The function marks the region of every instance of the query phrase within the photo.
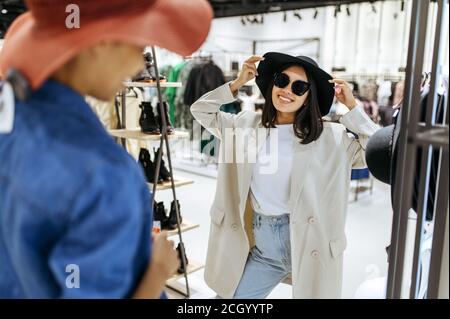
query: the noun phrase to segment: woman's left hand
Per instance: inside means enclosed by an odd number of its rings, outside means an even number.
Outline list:
[[[357,105],[356,101],[353,95],[349,85],[346,81],[339,79],[333,79],[328,81],[335,84],[335,95],[338,101],[343,104],[345,105],[351,110]]]

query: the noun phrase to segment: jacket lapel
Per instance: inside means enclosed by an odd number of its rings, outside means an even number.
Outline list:
[[[248,131],[248,135],[235,137],[240,141],[235,143],[238,147],[238,152],[242,151],[244,155],[242,162],[238,162],[237,166],[240,208],[241,214],[242,216],[245,205],[247,199],[250,186],[253,169],[259,152],[266,143],[269,130],[263,127],[260,120],[259,120],[254,128]]]

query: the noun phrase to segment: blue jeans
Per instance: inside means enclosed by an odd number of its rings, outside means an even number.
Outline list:
[[[268,216],[254,213],[253,224],[253,228],[256,246],[252,248],[248,257],[242,278],[235,292],[234,299],[259,299],[266,298],[275,287],[286,277],[291,273],[291,265],[289,215],[287,214],[279,216]]]

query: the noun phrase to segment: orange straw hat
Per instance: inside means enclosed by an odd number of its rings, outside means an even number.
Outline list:
[[[0,76],[4,79],[10,69],[15,69],[21,72],[28,80],[33,89],[39,88],[44,81],[59,68],[72,58],[80,51],[101,41],[115,41],[133,44],[140,46],[154,45],[165,48],[181,55],[188,55],[197,50],[204,41],[209,32],[212,16],[212,9],[206,0],[59,0],[26,0],[27,5],[30,11],[18,17],[7,31],[3,47],[0,51]],[[71,17],[79,12],[79,28],[71,28],[76,20]]]

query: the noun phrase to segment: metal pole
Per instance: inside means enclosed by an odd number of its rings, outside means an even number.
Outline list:
[[[380,46],[382,35],[383,21],[383,15],[385,7],[385,5],[384,7],[385,2],[381,2],[380,4],[381,8],[380,9],[379,26],[379,30],[377,40],[376,50],[377,54],[376,56],[375,73],[382,73],[380,72],[379,71],[380,57],[381,51],[382,53]]]
[[[436,206],[434,226],[432,248],[429,272],[427,295],[427,298],[434,299],[438,298],[441,269],[441,265],[444,246],[445,229],[448,224],[449,182],[449,168],[448,164],[449,160],[449,150],[442,148],[439,166],[437,190]],[[449,121],[449,100],[447,96],[447,101],[445,123],[448,127]],[[447,85],[447,93],[449,89]]]
[[[438,190],[436,202],[436,207],[432,247],[428,281],[427,298],[432,299],[438,298],[439,286],[441,270],[441,265],[444,246],[444,235],[448,217],[449,183],[449,171],[448,167],[449,155],[448,150],[442,150],[438,179]]]
[[[182,238],[180,218],[180,214],[178,208],[174,181],[173,174],[173,169],[171,159],[170,147],[169,145],[167,131],[167,126],[165,114],[165,109],[163,103],[161,86],[160,85],[159,72],[157,64],[156,54],[154,46],[151,47],[154,62],[156,77],[156,81],[158,94],[160,113],[162,115],[161,122],[162,123],[161,134],[160,148],[158,154],[156,166],[156,174],[154,175],[159,175],[159,170],[162,157],[162,151],[163,140],[165,141],[166,151],[171,179],[171,186],[173,197],[175,204],[175,208],[177,220],[177,226],[178,234],[180,242],[181,260],[183,267],[185,271],[184,274],[186,286],[186,297],[189,298],[190,296],[190,292],[187,273],[187,265],[185,252],[184,245]],[[156,183],[152,186],[154,190],[153,197],[155,196],[156,188]],[[155,181],[157,182],[158,176],[155,176]]]
[[[422,146],[423,151],[421,161],[421,173],[419,187],[419,197],[417,211],[417,219],[413,265],[411,284],[410,298],[415,299],[418,294],[420,286],[419,284],[421,267],[420,262],[420,255],[422,243],[423,225],[426,221],[426,213],[428,206],[429,181],[432,158],[432,146]],[[444,6],[444,0],[438,0],[438,9],[435,33],[435,39],[433,51],[433,62],[430,87],[427,100],[426,111],[426,117],[425,126],[429,131],[436,122],[437,92],[439,84],[439,79],[441,72],[442,48],[441,44],[443,36],[444,18],[445,13]],[[426,278],[421,279],[426,281]]]
[[[122,91],[121,100],[122,109],[121,110],[122,116],[121,123],[121,127],[122,129],[126,129],[126,89],[125,87]],[[126,139],[122,137],[121,141],[124,148],[126,149]]]
[[[408,214],[412,198],[412,190],[415,168],[416,149],[410,145],[416,131],[416,125],[419,113],[418,108],[418,103],[420,100],[420,84],[423,64],[424,52],[424,45],[426,34],[426,24],[428,12],[429,1],[419,0],[413,0],[409,43],[407,68],[405,86],[404,103],[401,112],[402,123],[401,123],[399,139],[402,142],[398,144],[399,150],[397,161],[396,182],[394,190],[394,211],[391,242],[391,246],[387,286],[387,298],[400,298],[403,279],[404,256]]]

